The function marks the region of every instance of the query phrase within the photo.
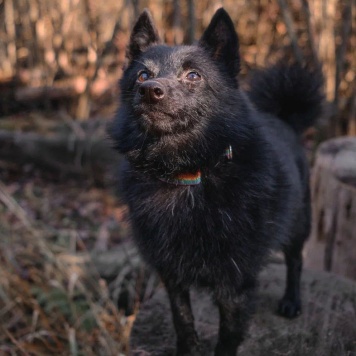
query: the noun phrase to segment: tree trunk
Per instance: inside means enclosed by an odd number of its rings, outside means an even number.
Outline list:
[[[329,140],[322,144],[318,150],[312,179],[313,213],[313,224],[311,237],[306,249],[306,265],[311,268],[323,269],[337,273],[356,280],[356,163],[356,137],[342,137],[335,139]]]

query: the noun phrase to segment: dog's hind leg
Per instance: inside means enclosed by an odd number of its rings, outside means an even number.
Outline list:
[[[178,285],[174,285],[168,282],[169,283],[165,283],[166,288],[170,301],[174,325],[177,337],[177,348],[176,355],[179,356],[201,356],[198,337],[194,327],[194,318],[191,307],[189,289]]]
[[[283,316],[290,318],[298,316],[301,312],[301,307],[300,284],[303,262],[302,253],[304,242],[308,238],[310,230],[310,204],[307,202],[303,211],[302,215],[304,219],[298,220],[299,226],[290,245],[284,248],[284,252],[287,269],[286,287],[284,297],[279,301],[278,313]]]
[[[287,268],[287,277],[285,294],[279,303],[278,311],[280,315],[290,318],[296,317],[300,314],[301,310],[300,286],[300,282],[302,266],[302,246],[300,247],[295,246],[291,249],[285,252],[285,257]]]
[[[242,292],[234,297],[231,296],[227,297],[215,297],[219,308],[220,316],[219,338],[215,350],[215,356],[235,356],[239,345],[243,341],[247,328],[250,317],[254,309],[254,288],[251,288]]]

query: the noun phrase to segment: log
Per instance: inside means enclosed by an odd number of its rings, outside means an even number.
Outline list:
[[[25,102],[34,101],[42,99],[60,99],[70,97],[75,97],[83,93],[84,93],[87,84],[87,80],[83,77],[79,76],[71,78],[60,80],[54,82],[53,86],[26,87],[18,88],[15,92],[15,100],[19,102]]]
[[[54,82],[52,86],[38,86],[36,87],[32,86],[20,87],[15,90],[15,99],[17,102],[26,103],[33,101],[38,101],[47,99],[54,100],[69,98],[76,98],[85,92],[87,84],[87,79],[81,75],[69,78],[61,79]],[[103,95],[103,94],[116,86],[117,78],[113,76],[109,77],[103,78],[98,78],[90,84],[89,92],[91,96],[97,98]],[[26,82],[25,74],[19,79]]]
[[[239,355],[257,356],[274,355],[306,356],[327,355],[335,355],[342,356],[353,355],[356,350],[356,284],[352,281],[339,277],[327,272],[311,271],[304,271],[302,282],[303,312],[298,318],[292,320],[281,317],[275,313],[279,299],[283,294],[285,282],[285,267],[281,264],[272,264],[262,272],[260,280],[259,296],[256,314],[253,316],[247,337],[239,349]],[[132,329],[130,343],[131,351],[130,355],[137,356],[173,356],[175,352],[175,345],[176,339],[168,299],[165,290],[159,289],[152,298],[143,304],[137,316]],[[218,310],[207,293],[194,291],[192,295],[192,305],[195,318],[195,325],[203,347],[202,355],[212,355],[217,340],[218,324]]]
[[[124,268],[129,267],[128,270],[134,271],[138,271],[144,269],[144,264],[136,248],[131,241],[121,243],[118,248],[107,251],[101,251],[99,252],[94,250],[91,254],[91,259],[101,277],[109,281],[111,281],[118,277],[118,274],[120,274]]]
[[[122,243],[116,248],[109,251],[103,251],[99,252],[94,250],[91,254],[91,265],[95,266],[95,270],[102,278],[106,280],[109,286],[110,294],[115,304],[128,315],[135,313],[137,301],[145,300],[151,297],[160,282],[158,276],[146,267],[138,252],[136,247],[131,240]],[[84,270],[88,272],[91,269],[87,266]]]
[[[356,137],[342,137],[326,141],[320,146],[317,152],[312,177],[313,225],[310,240],[306,246],[305,257],[305,263],[307,267],[322,270],[331,271],[356,280],[356,163]]]
[[[4,130],[0,130],[0,160],[7,162],[16,163],[17,165],[32,164],[38,166],[42,169],[51,170],[63,175],[76,175],[89,177],[95,179],[99,183],[104,183],[107,177],[107,173],[118,164],[120,157],[112,148],[112,144],[105,132],[105,125],[101,125],[101,128],[96,129],[84,128],[84,126],[78,127],[77,132],[67,126],[65,130],[54,133],[54,132],[44,135],[33,132],[15,132]]]

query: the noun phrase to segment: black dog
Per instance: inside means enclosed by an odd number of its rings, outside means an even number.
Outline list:
[[[322,80],[320,73],[300,66],[279,64],[254,76],[247,94],[242,91],[236,78],[240,65],[238,38],[231,19],[222,8],[216,13],[197,45],[170,47],[158,44],[159,38],[149,13],[144,11],[134,27],[128,49],[128,64],[121,81],[121,105],[111,130],[117,149],[126,156],[120,177],[124,196],[129,206],[136,242],[145,260],[158,271],[168,291],[177,337],[177,355],[199,355],[199,341],[195,331],[189,296],[190,285],[206,286],[213,292],[220,311],[219,339],[215,351],[215,355],[234,355],[245,334],[248,320],[252,314],[257,275],[272,248],[280,248],[284,251],[288,268],[286,292],[279,305],[279,312],[286,317],[294,317],[301,312],[300,279],[302,264],[302,248],[310,229],[310,204],[307,164],[300,141],[301,132],[313,123],[321,111],[322,95],[320,91]]]

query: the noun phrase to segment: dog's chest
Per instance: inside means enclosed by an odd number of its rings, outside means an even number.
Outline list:
[[[212,199],[211,195],[206,191],[202,185],[196,186],[182,186],[176,187],[163,183],[161,187],[157,188],[148,186],[136,189],[129,202],[131,214],[135,224],[141,225],[147,229],[151,230],[155,230],[157,234],[168,234],[172,235],[181,234],[187,234],[196,236],[200,234],[223,232],[225,220],[229,218],[229,214],[224,207]]]
[[[233,239],[238,238],[237,226],[234,211],[222,206],[217,202],[212,203],[208,193],[204,189],[203,185],[174,189],[170,187],[162,188],[150,194],[146,190],[136,195],[136,199],[132,199],[130,203],[130,209],[136,241],[142,253],[151,264],[163,273],[172,274],[175,278],[187,280],[191,283],[196,283],[208,285],[215,284],[226,272],[225,264],[227,260],[231,268],[235,268],[230,256],[235,255],[237,251],[233,251]]]

